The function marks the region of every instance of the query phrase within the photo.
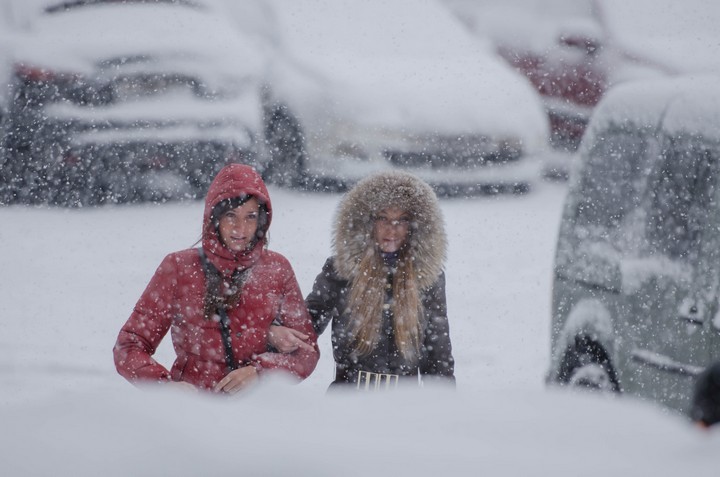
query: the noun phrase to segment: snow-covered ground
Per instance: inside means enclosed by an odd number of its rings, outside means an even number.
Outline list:
[[[566,185],[543,183],[526,196],[444,200],[442,204],[450,240],[447,290],[458,385],[455,392],[428,390],[369,395],[327,395],[325,391],[334,371],[328,334],[320,338],[322,357],[314,374],[298,386],[270,380],[242,397],[228,400],[161,389],[144,391],[134,388],[115,373],[111,352],[117,333],[164,254],[193,245],[199,237],[202,208],[199,202],[97,208],[81,210],[14,207],[0,208],[0,441],[0,475],[136,476],[149,475],[497,475],[502,476],[717,475],[720,430],[701,431],[681,418],[646,403],[545,389],[543,377],[548,360],[551,271],[555,241]],[[270,231],[271,247],[289,257],[305,294],[329,252],[330,227],[339,196],[301,193],[270,187],[276,214]],[[169,367],[174,356],[168,338],[156,356]]]

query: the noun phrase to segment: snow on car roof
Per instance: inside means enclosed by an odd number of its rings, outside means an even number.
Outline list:
[[[589,135],[606,127],[608,123],[631,122],[640,127],[647,126],[659,126],[661,121],[663,130],[670,134],[687,131],[712,137],[720,137],[720,78],[712,75],[699,75],[644,81],[629,82],[618,86],[610,91],[598,106],[591,122]]]
[[[222,78],[256,75],[264,68],[264,59],[253,47],[252,40],[243,38],[223,17],[209,10],[165,3],[106,3],[87,5],[60,13],[41,14],[31,21],[19,51],[14,55],[18,61],[32,65],[83,74],[94,72],[102,62],[110,63],[119,58],[161,58],[175,60],[185,68],[191,68],[209,78],[222,82]]]
[[[322,103],[331,115],[365,121],[369,124],[418,131],[432,130],[441,133],[471,133],[482,131],[496,135],[521,135],[528,145],[547,142],[548,126],[540,100],[530,84],[490,51],[487,44],[466,32],[448,10],[435,2],[411,0],[381,1],[272,0],[283,51],[288,62],[294,65],[295,74],[284,70],[273,77],[273,84],[296,102],[304,102],[311,95],[327,97]]]
[[[674,0],[605,0],[600,4],[603,18],[610,35],[618,45],[629,53],[641,58],[646,58],[662,64],[678,73],[720,71],[720,31],[717,27],[720,22],[720,3],[703,0],[685,0],[681,2]]]
[[[561,35],[574,32],[587,36],[602,37],[602,29],[592,14],[593,0],[443,0],[474,33],[484,35],[503,45],[513,45],[515,48],[529,50],[541,55],[550,49],[557,47],[557,42]]]

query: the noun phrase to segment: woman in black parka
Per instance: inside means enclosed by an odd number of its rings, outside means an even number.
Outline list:
[[[424,383],[430,376],[447,378],[439,381],[454,384],[454,365],[447,317],[444,266],[447,244],[443,220],[436,195],[424,181],[407,172],[391,171],[376,174],[359,182],[342,200],[335,218],[333,243],[334,255],[327,260],[306,300],[316,332],[320,335],[332,321],[332,341],[336,370],[334,384],[351,383],[360,388],[390,387],[399,382],[418,381],[418,375]],[[292,352],[297,348],[302,337],[275,327],[270,342],[283,351]]]

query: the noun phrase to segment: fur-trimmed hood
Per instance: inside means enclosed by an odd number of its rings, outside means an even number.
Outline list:
[[[417,177],[409,173],[400,171],[389,171],[376,174],[362,180],[344,196],[337,211],[334,223],[333,242],[336,268],[341,277],[349,280],[357,275],[362,257],[368,252],[368,248],[377,248],[373,236],[374,218],[380,210],[393,206],[403,209],[412,216],[412,224],[409,239],[409,254],[413,259],[419,287],[426,290],[436,281],[443,269],[447,252],[447,241],[443,218],[436,195],[429,185]]]

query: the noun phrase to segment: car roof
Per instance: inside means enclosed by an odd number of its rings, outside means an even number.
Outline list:
[[[618,86],[610,90],[598,105],[591,119],[586,136],[583,140],[584,145],[594,143],[595,135],[613,125],[633,125],[635,129],[646,128],[653,130],[660,128],[668,134],[691,130],[695,133],[720,137],[720,78],[711,75],[688,76],[630,82]]]
[[[111,2],[99,4],[90,4],[58,13],[41,13],[32,19],[27,30],[18,34],[18,48],[12,52],[13,62],[22,64],[76,74],[94,74],[97,70],[118,64],[141,63],[158,65],[158,69],[177,69],[203,78],[213,83],[222,83],[227,78],[239,79],[263,73],[266,59],[253,47],[252,41],[235,28],[220,12],[207,8],[188,8],[186,4],[160,3],[131,3]]]

